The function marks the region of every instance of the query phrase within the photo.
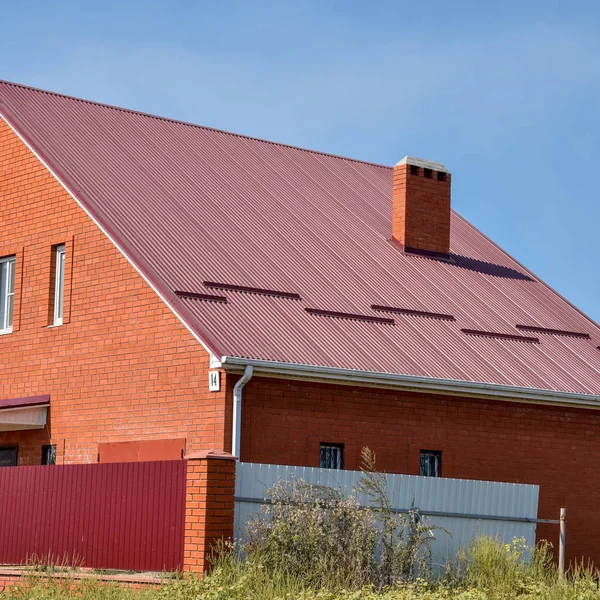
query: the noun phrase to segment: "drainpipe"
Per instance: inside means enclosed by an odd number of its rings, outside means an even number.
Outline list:
[[[241,420],[242,398],[242,390],[246,383],[252,378],[253,372],[253,365],[246,365],[244,373],[234,386],[233,393],[233,413],[232,436],[232,455],[240,459]]]

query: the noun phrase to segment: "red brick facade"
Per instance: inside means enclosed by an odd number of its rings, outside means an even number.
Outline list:
[[[241,457],[242,461],[319,466],[319,446],[321,442],[344,444],[344,467],[350,469],[359,469],[361,448],[367,446],[376,452],[378,466],[387,472],[419,475],[419,450],[442,450],[442,476],[458,478],[490,480],[540,485],[539,518],[558,519],[560,507],[568,507],[568,552],[570,558],[585,556],[600,559],[600,517],[594,507],[600,490],[598,467],[600,460],[600,412],[587,410],[443,396],[262,378],[253,378],[244,389],[242,424]],[[538,537],[549,539],[557,547],[558,525],[538,525]]]
[[[42,444],[56,444],[58,463],[96,462],[99,443],[146,439],[187,438],[186,451],[225,446],[225,433],[227,386],[219,392],[208,393],[208,354],[110,241],[2,120],[0,120],[0,257],[17,255],[13,334],[0,335],[0,399],[51,394],[50,421],[44,430],[0,433],[0,446],[19,443],[19,464],[40,464]],[[52,246],[66,242],[65,318],[62,327],[48,327],[52,292]]]

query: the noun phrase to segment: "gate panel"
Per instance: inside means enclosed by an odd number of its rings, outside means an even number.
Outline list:
[[[0,564],[23,564],[29,561],[56,564],[69,563],[91,568],[149,571],[173,571],[182,568],[185,522],[186,460],[53,466],[9,467],[0,469]]]

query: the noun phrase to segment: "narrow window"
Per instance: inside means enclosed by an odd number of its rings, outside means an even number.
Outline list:
[[[42,456],[41,465],[56,465],[56,445],[42,445]]]
[[[8,333],[12,332],[13,321],[14,303],[15,273],[16,256],[9,257],[0,259],[0,333]]]
[[[320,468],[339,469],[343,469],[343,450],[344,448],[342,444],[338,444],[320,443]]]
[[[17,466],[18,446],[11,446],[9,447],[0,447],[0,467],[4,467]]]
[[[437,451],[421,450],[420,455],[420,475],[430,477],[441,477],[441,451]]]
[[[53,325],[63,325],[64,288],[65,266],[65,245],[59,245],[55,247],[55,277],[54,300],[54,310]]]

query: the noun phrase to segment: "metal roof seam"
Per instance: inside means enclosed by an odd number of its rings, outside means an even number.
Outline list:
[[[279,297],[288,299],[301,300],[301,296],[295,292],[290,292],[253,287],[245,286],[234,284],[220,283],[209,281],[203,281],[203,285],[206,287],[218,289],[222,289],[244,293],[248,293],[268,296]]]
[[[305,307],[305,311],[310,314],[320,316],[368,322],[389,324],[390,325],[394,325],[395,323],[394,319],[381,317],[377,317],[366,315],[351,313],[347,313],[314,308]]]
[[[175,295],[181,298],[196,299],[205,301],[209,301],[221,303],[227,303],[227,298],[224,296],[205,294],[194,292],[178,291],[174,291]]]
[[[591,339],[590,335],[586,333],[555,329],[542,327],[517,324],[515,327],[520,330],[547,334],[552,335],[568,337],[572,337],[586,339]]]
[[[424,311],[413,309],[402,308],[373,304],[370,309],[382,312],[391,312],[391,313],[422,317],[450,321],[457,321],[453,315]]]
[[[522,336],[488,331],[468,329],[462,328],[461,331],[466,334],[475,336],[495,338],[502,339],[535,343],[539,343],[540,342],[539,338],[527,336]]]

